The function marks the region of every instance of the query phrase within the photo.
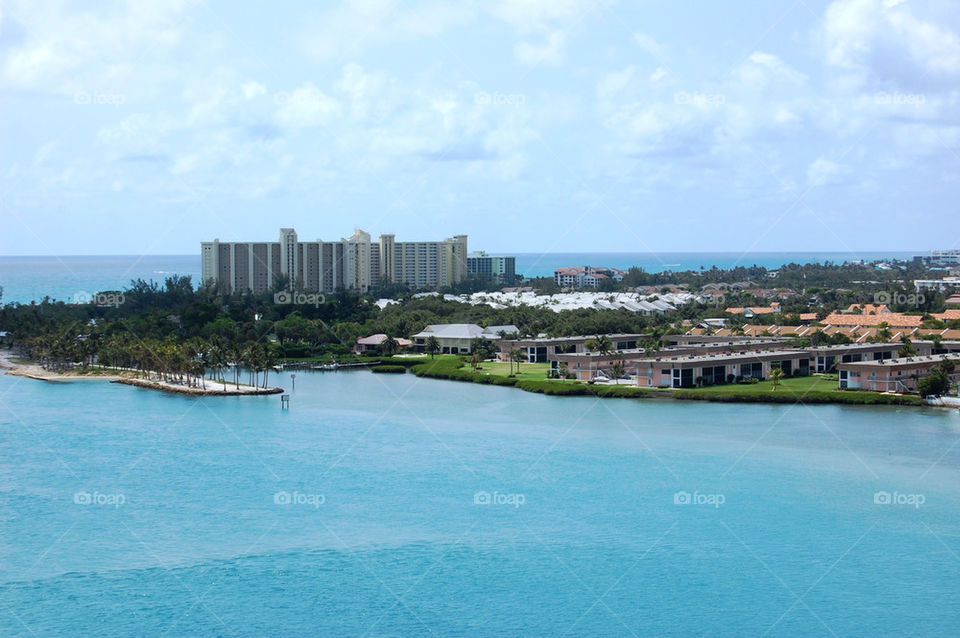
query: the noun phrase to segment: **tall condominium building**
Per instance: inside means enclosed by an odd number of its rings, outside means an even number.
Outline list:
[[[490,256],[482,251],[475,251],[467,257],[467,275],[477,275],[488,278],[498,283],[513,283],[516,277],[515,256]]]
[[[358,229],[351,237],[332,242],[300,242],[294,229],[282,228],[278,242],[221,242],[217,240],[201,243],[202,281],[218,283],[227,292],[251,292],[258,294],[274,289],[279,277],[284,279],[288,289],[300,291],[333,292],[344,288],[364,292],[386,283],[404,283],[416,288],[435,288],[448,286],[463,280],[467,273],[467,235],[459,235],[436,242],[396,242],[393,234],[381,235],[377,242],[372,242],[370,234]]]

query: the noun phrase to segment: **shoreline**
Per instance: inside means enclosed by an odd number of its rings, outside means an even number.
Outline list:
[[[228,381],[225,391],[222,387],[222,383],[218,381],[210,381],[211,384],[219,384],[221,388],[209,388],[186,386],[164,382],[125,377],[120,377],[109,382],[114,383],[161,391],[194,396],[256,396],[271,395],[283,393],[284,389],[279,387],[263,388],[241,384],[239,390]]]
[[[412,366],[412,372],[418,377],[516,388],[528,392],[553,396],[592,396],[603,398],[662,399],[685,401],[703,401],[723,403],[812,404],[903,406],[923,407],[929,405],[920,395],[902,395],[849,391],[817,391],[805,392],[798,395],[785,389],[779,393],[761,394],[739,390],[733,385],[728,392],[703,392],[693,389],[673,389],[643,388],[629,385],[569,383],[551,380],[527,380],[491,375],[478,375],[457,367],[429,362]]]
[[[236,385],[228,381],[224,390],[222,382],[207,379],[208,387],[195,387],[152,379],[146,379],[133,376],[133,372],[125,374],[109,373],[98,373],[99,369],[92,369],[88,374],[78,374],[74,372],[51,372],[38,365],[11,361],[9,350],[0,350],[0,369],[6,374],[52,383],[66,383],[76,381],[103,381],[165,392],[195,396],[263,396],[283,393],[284,389],[280,387],[262,388],[241,383],[238,390]]]

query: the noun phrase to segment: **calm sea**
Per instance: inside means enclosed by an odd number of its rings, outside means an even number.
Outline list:
[[[949,636],[960,626],[960,414],[946,410],[815,406],[744,405],[547,397],[510,389],[362,372],[298,373],[289,411],[280,409],[280,397],[185,398],[96,381],[54,384],[0,375],[0,636],[150,635],[289,636],[433,635],[442,636]],[[273,379],[291,387],[288,374]]]
[[[106,256],[20,257],[0,256],[0,286],[4,288],[2,301],[26,303],[46,297],[68,301],[101,291],[120,289],[136,278],[161,282],[171,274],[190,275],[195,283],[200,282],[200,261],[198,255],[171,255],[167,256]],[[822,252],[760,253],[588,253],[517,254],[517,271],[527,276],[552,276],[554,269],[564,266],[589,265],[615,267],[625,269],[636,265],[649,272],[691,270],[757,265],[773,269],[788,263],[840,263],[853,260],[908,259],[919,253],[890,251],[859,254]]]

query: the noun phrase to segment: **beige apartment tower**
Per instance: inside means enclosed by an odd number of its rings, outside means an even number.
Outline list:
[[[278,242],[202,242],[201,247],[202,282],[216,282],[226,293],[249,292],[260,294],[274,289],[278,281],[283,281],[287,289],[308,292],[335,292],[342,289],[364,292],[387,283],[404,283],[416,289],[446,287],[462,281],[467,275],[467,235],[461,235],[435,242],[397,242],[392,234],[382,235],[374,244],[369,233],[357,229],[351,237],[332,242],[299,242],[295,229],[282,227]]]

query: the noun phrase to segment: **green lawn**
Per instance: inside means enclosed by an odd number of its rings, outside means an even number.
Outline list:
[[[700,388],[671,390],[678,398],[703,399],[724,401],[728,400],[790,402],[799,401],[813,403],[835,402],[846,403],[875,404],[895,403],[917,405],[921,405],[922,401],[918,395],[910,395],[902,397],[867,391],[849,390],[839,390],[836,375],[814,375],[806,377],[798,377],[783,379],[775,390],[771,381],[764,381],[754,384],[728,384]]]
[[[517,373],[517,366],[514,362],[513,369],[517,379],[526,380],[542,380],[546,379],[549,372],[549,363],[522,363],[519,367],[519,373]],[[481,365],[481,369],[477,371],[477,374],[485,374],[505,377],[509,376],[511,369],[511,365],[509,362],[489,361],[484,361]],[[468,364],[465,369],[470,369]]]
[[[688,390],[701,393],[712,393],[725,394],[735,390],[738,394],[765,394],[773,392],[781,392],[799,395],[812,391],[838,391],[838,382],[835,375],[812,375],[814,376],[784,378],[775,390],[771,381],[764,381],[754,384],[727,384],[696,388]]]
[[[808,403],[887,404],[923,405],[922,399],[917,395],[899,396],[862,391],[842,391],[838,389],[836,376],[821,375],[784,379],[775,391],[770,381],[753,384],[733,384],[691,389],[665,389],[641,388],[627,384],[615,385],[592,385],[575,382],[545,379],[549,369],[549,364],[522,364],[518,377],[509,378],[510,364],[505,362],[484,362],[479,371],[473,371],[470,366],[454,358],[439,359],[414,366],[413,371],[419,376],[517,387],[526,391],[554,395],[594,395],[600,397],[662,398],[727,402]]]

